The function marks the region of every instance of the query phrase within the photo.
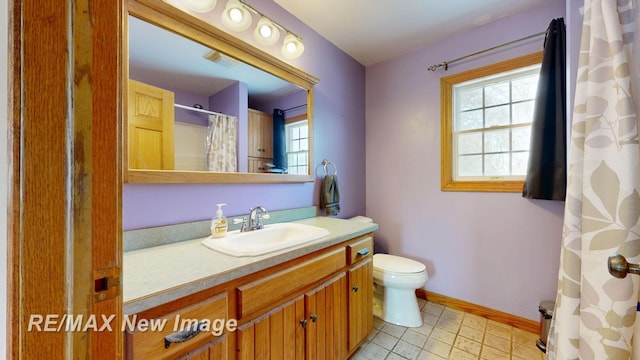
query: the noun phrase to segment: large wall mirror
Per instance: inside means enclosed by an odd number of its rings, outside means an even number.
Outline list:
[[[123,23],[123,69],[124,147],[125,181],[131,183],[238,183],[303,182],[312,180],[313,88],[318,79],[270,55],[200,19],[167,3],[156,0],[132,0],[127,3],[126,19]]]

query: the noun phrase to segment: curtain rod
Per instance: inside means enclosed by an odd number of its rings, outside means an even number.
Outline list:
[[[188,106],[179,104],[174,104],[174,107],[176,107],[184,109],[193,111],[200,112],[213,115],[227,115],[207,110],[198,108],[192,106]]]
[[[281,110],[285,112],[288,111],[300,108],[305,107],[308,105],[306,104],[302,104],[297,106],[295,106],[287,109]]]
[[[447,61],[437,64],[428,67],[428,71],[435,72],[439,67],[444,67],[446,72],[448,69],[448,65],[470,57],[471,57],[487,52],[519,42],[542,35],[546,34],[546,31],[534,34],[515,40],[499,45],[483,50],[470,54],[463,56],[453,60]]]

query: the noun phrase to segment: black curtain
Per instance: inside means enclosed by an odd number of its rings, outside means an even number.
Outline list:
[[[274,109],[273,114],[273,163],[276,169],[281,170],[286,173],[287,168],[288,168],[286,152],[285,131],[285,122],[284,111],[279,109]]]
[[[543,57],[535,103],[532,127],[529,159],[527,172],[523,189],[523,197],[533,199],[564,200],[566,193],[566,125],[566,56],[565,25],[562,17],[551,21],[545,37]]]

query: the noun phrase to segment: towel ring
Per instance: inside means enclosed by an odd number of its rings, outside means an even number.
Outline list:
[[[338,172],[337,169],[336,165],[332,162],[326,159],[325,158],[322,162],[324,168],[325,174],[325,176],[329,175],[327,167],[329,166],[327,165],[332,165],[334,170],[334,173],[331,175],[337,175]]]

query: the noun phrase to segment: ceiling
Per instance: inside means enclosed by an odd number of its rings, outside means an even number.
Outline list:
[[[555,0],[333,0],[311,1],[289,0],[273,0],[278,4],[362,64],[368,66],[398,56],[423,47],[455,34],[464,32],[499,19]]]

